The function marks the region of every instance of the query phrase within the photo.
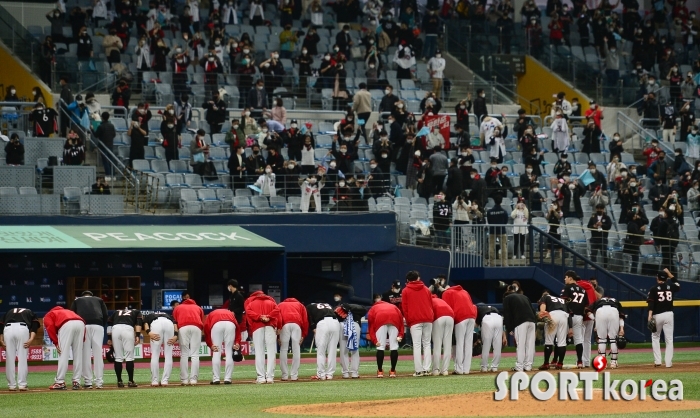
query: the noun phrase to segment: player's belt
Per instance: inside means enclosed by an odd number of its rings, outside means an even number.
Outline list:
[[[15,322],[13,323],[9,323],[5,325],[8,326],[17,325],[20,326],[27,327],[27,324],[22,322]]]
[[[323,317],[324,319],[327,318],[333,318],[336,316],[332,315],[328,315]]]

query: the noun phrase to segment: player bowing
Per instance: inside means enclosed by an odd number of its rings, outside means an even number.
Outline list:
[[[314,329],[314,337],[317,348],[317,371],[316,375],[311,377],[312,380],[332,380],[336,366],[336,355],[340,333],[339,324],[333,308],[328,303],[313,303],[306,306],[308,316],[310,329]]]
[[[538,302],[540,310],[540,318],[550,318],[546,323],[544,330],[545,336],[544,361],[543,365],[539,367],[539,370],[549,370],[550,366],[550,357],[554,351],[553,365],[558,370],[563,369],[563,362],[566,352],[566,342],[568,326],[568,315],[566,311],[565,301],[562,298],[551,296],[546,290]],[[554,347],[555,338],[557,345],[556,350]]]
[[[234,367],[233,350],[240,348],[240,330],[233,312],[227,309],[217,309],[208,314],[204,327],[204,331],[207,345],[212,348],[212,380],[209,384],[216,385],[220,384],[221,355],[222,345],[226,356],[225,365],[225,369],[224,384],[231,384],[232,375]]]
[[[13,308],[6,313],[0,325],[0,347],[6,347],[6,375],[9,391],[27,391],[28,359],[28,349],[40,326],[40,324],[36,316],[30,309],[22,308]],[[15,358],[17,358],[17,374],[15,374]]]
[[[71,311],[60,306],[56,306],[47,313],[44,318],[44,327],[51,341],[55,345],[59,355],[57,371],[55,382],[50,388],[52,390],[66,390],[65,377],[67,372],[71,350],[74,357],[73,363],[72,390],[80,390],[80,383],[82,360],[82,350],[85,332],[85,324],[81,317]]]
[[[309,327],[307,310],[301,302],[294,298],[287,298],[278,305],[281,319],[280,344],[280,358],[281,380],[285,381],[289,380],[298,381],[298,373],[300,365],[301,345],[308,332]],[[290,340],[292,351],[292,364],[290,370],[287,362]]]
[[[177,339],[177,327],[176,323],[170,314],[157,311],[146,314],[143,319],[144,325],[144,333],[148,334],[150,340],[151,356],[151,386],[168,386],[173,364],[173,347]],[[161,346],[163,347],[164,355],[164,366],[162,380],[160,376],[159,363]]]
[[[143,322],[143,318],[140,310],[126,309],[114,311],[108,320],[109,325],[107,330],[108,336],[108,345],[112,346],[114,350],[114,367],[117,378],[117,384],[120,389],[125,386],[122,379],[123,362],[125,362],[128,376],[128,387],[133,388],[139,386],[133,381],[134,367],[134,347],[140,340],[139,336]]]
[[[378,370],[377,377],[382,379],[384,376],[383,369],[384,353],[387,343],[389,343],[391,366],[389,378],[396,378],[396,366],[398,359],[398,350],[400,341],[403,339],[404,335],[403,317],[399,308],[389,302],[377,301],[370,309],[368,313],[368,329],[367,336],[377,348],[376,358]]]
[[[598,351],[599,355],[606,356],[607,341],[610,340],[611,350],[610,355],[611,357],[610,368],[614,369],[618,367],[618,357],[617,336],[624,336],[624,321],[625,315],[621,313],[621,303],[614,298],[608,297],[602,297],[589,307],[595,314],[595,325],[598,337]]]

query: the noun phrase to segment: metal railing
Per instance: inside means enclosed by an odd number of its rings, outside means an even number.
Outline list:
[[[0,6],[0,40],[23,62],[34,72],[39,73],[40,47],[40,43],[29,33],[27,29],[10,14],[4,7]]]

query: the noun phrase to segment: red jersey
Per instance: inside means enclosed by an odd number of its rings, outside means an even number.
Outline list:
[[[579,280],[575,283],[585,290],[587,295],[588,301],[588,306],[592,305],[597,299],[596,295],[595,290],[588,280]],[[590,320],[587,315],[584,314],[583,321]]]
[[[652,166],[650,165],[658,159],[658,152],[661,150],[653,147],[649,147],[643,151],[643,155],[647,156],[646,157],[647,163],[647,167]]]
[[[402,311],[408,327],[420,323],[432,323],[434,314],[431,300],[432,296],[430,291],[421,280],[415,280],[408,283],[402,292]]]
[[[434,321],[441,317],[446,316],[454,318],[454,312],[452,308],[443,300],[437,297],[437,295],[432,295],[432,305],[434,314],[433,321]]]
[[[208,314],[204,326],[204,332],[207,345],[210,347],[212,346],[211,331],[214,325],[219,322],[224,321],[228,321],[233,323],[236,327],[235,335],[234,340],[234,344],[240,344],[241,336],[241,331],[235,318],[235,317],[231,311],[227,309],[218,309],[213,311]]]
[[[388,302],[379,301],[371,307],[368,313],[368,328],[367,337],[371,340],[373,344],[377,345],[376,333],[379,328],[384,325],[392,325],[398,329],[398,337],[403,338],[404,334],[404,327],[402,314],[398,307]]]
[[[308,332],[309,325],[306,307],[295,298],[287,298],[278,305],[278,308],[280,312],[281,322],[280,328],[289,323],[294,323],[300,326],[303,340],[305,338]]]
[[[442,299],[454,310],[454,317],[455,325],[467,319],[476,319],[477,313],[477,309],[472,300],[468,292],[463,289],[460,285],[456,285],[449,288],[443,292]]]
[[[271,326],[275,328],[280,328],[281,319],[280,312],[274,299],[260,291],[256,291],[245,301],[244,306],[246,313],[246,317],[249,333],[252,335],[256,330],[265,326]],[[264,315],[270,318],[268,322],[263,322],[260,318]]]
[[[60,306],[55,306],[44,316],[44,328],[53,344],[58,346],[58,332],[65,323],[72,320],[78,320],[84,323],[83,319],[73,311],[64,308]]]
[[[198,306],[193,299],[186,299],[173,310],[173,317],[177,323],[179,328],[186,326],[195,326],[202,330],[204,326],[204,314],[202,308]]]

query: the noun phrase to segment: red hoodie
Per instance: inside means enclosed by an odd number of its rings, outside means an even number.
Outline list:
[[[202,330],[204,326],[204,314],[202,308],[198,306],[193,299],[186,299],[173,310],[173,317],[177,323],[179,328],[186,326],[195,326]]]
[[[309,326],[308,319],[308,315],[305,306],[296,299],[294,298],[287,298],[278,305],[278,308],[280,312],[281,322],[281,327],[289,323],[294,323],[300,326],[303,340],[307,335]]]
[[[439,318],[445,316],[449,317],[454,318],[454,312],[452,308],[443,300],[439,298],[433,294],[431,299],[432,303],[434,314],[433,322]]]
[[[274,299],[260,291],[256,291],[250,295],[248,299],[245,301],[244,306],[246,313],[246,317],[248,328],[248,332],[252,335],[256,330],[266,326],[271,326],[275,328],[280,328],[281,321],[280,312]],[[269,322],[263,322],[260,317],[264,315],[269,317]]]
[[[367,314],[368,322],[368,328],[367,337],[371,340],[373,344],[377,345],[376,333],[379,328],[384,325],[392,325],[398,329],[398,337],[403,339],[404,335],[404,327],[402,314],[398,307],[390,303],[382,301],[379,301],[372,306]]]
[[[575,283],[586,291],[588,302],[588,306],[592,305],[597,299],[596,295],[595,290],[588,280],[579,280]],[[589,319],[587,315],[584,315],[584,321]]]
[[[477,309],[472,300],[468,292],[463,289],[460,285],[456,285],[449,288],[443,292],[442,299],[454,310],[454,317],[455,325],[467,319],[476,319],[477,313]]]
[[[240,344],[241,336],[241,331],[235,318],[235,317],[231,311],[227,309],[216,309],[208,314],[204,326],[204,330],[206,342],[209,347],[211,347],[213,343],[211,337],[211,331],[213,327],[217,322],[226,321],[232,322],[236,327],[235,335],[234,340],[234,344]]]
[[[55,306],[44,316],[44,328],[53,344],[58,346],[58,332],[65,323],[72,320],[78,320],[84,323],[83,319],[73,311],[64,308],[60,306]]]
[[[434,314],[431,300],[432,296],[430,291],[421,280],[415,280],[408,283],[402,292],[402,308],[405,320],[409,327],[419,323],[432,323]]]

